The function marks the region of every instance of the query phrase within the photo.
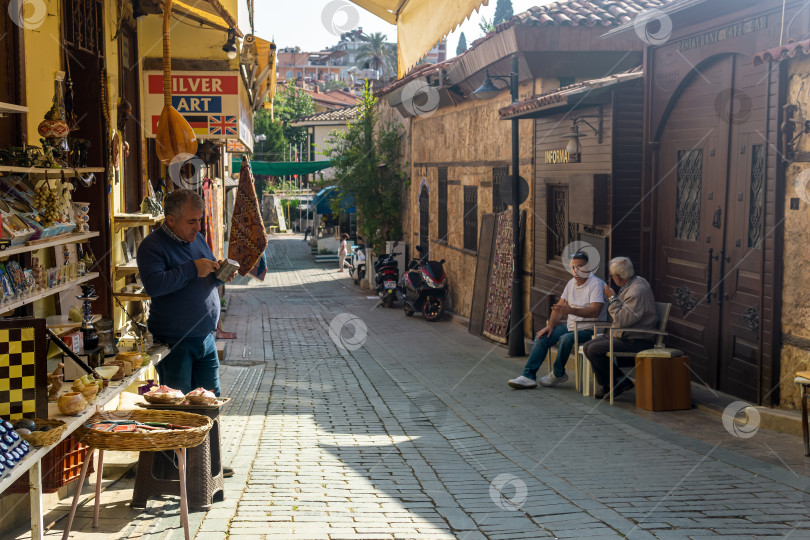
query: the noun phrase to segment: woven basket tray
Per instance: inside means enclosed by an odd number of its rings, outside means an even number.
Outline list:
[[[51,419],[44,419],[34,418],[32,419],[39,428],[44,425],[48,425],[53,428],[48,431],[35,431],[28,435],[20,435],[23,439],[33,446],[37,447],[50,446],[60,441],[62,435],[67,428],[67,424],[61,420]]]
[[[205,416],[178,411],[152,410],[121,410],[111,413],[95,415],[75,431],[74,437],[80,442],[92,447],[102,450],[129,451],[160,451],[193,447],[200,445],[213,424],[211,419]],[[107,420],[133,420],[141,422],[159,422],[188,426],[192,429],[143,432],[106,432],[90,429],[84,426]]]

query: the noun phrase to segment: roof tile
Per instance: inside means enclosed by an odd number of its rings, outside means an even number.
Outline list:
[[[792,40],[785,45],[772,48],[761,52],[755,55],[753,59],[754,66],[771,62],[778,62],[782,60],[795,57],[798,55],[806,55],[810,54],[810,39],[797,42]]]

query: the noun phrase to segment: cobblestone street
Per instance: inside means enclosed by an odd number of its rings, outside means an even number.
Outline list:
[[[300,236],[271,237],[266,281],[229,286],[229,303],[223,327],[239,336],[228,344],[223,371],[224,394],[237,397],[223,418],[223,452],[237,474],[226,481],[226,499],[209,511],[190,514],[196,538],[465,538],[699,538],[730,535],[742,538],[810,538],[810,481],[799,438],[760,430],[750,439],[737,438],[724,428],[720,416],[701,410],[654,414],[635,410],[633,392],[620,396],[616,407],[576,393],[572,381],[557,387],[514,392],[505,381],[519,374],[526,358],[506,358],[506,349],[474,336],[449,319],[429,324],[419,316],[405,317],[401,309],[375,308],[376,301],[330,265],[316,265]],[[151,501],[145,513],[128,509],[132,481],[124,479],[102,494],[102,529],[90,529],[91,503],[83,506],[71,537],[182,538],[175,497]],[[51,529],[50,536],[61,534],[62,519]]]

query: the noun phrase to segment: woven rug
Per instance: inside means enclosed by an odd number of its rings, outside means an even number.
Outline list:
[[[511,211],[499,212],[496,231],[496,245],[492,260],[492,269],[483,330],[483,335],[497,342],[506,343],[511,311],[511,296],[513,267],[513,251],[512,218]]]
[[[254,186],[253,176],[248,162],[243,160],[233,213],[231,231],[228,250],[228,257],[240,263],[239,275],[246,276],[260,259],[267,245],[267,238]]]

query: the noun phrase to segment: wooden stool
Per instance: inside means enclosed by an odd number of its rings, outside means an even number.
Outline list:
[[[805,456],[810,456],[810,432],[808,429],[808,415],[807,400],[810,396],[808,393],[808,386],[810,386],[810,371],[797,372],[794,382],[801,386],[801,391],[802,425],[802,434],[805,452]]]
[[[639,352],[635,359],[635,365],[636,407],[651,411],[660,411],[683,410],[691,409],[691,379],[688,356],[683,356],[683,352],[672,349],[666,349],[658,350],[653,349]]]

